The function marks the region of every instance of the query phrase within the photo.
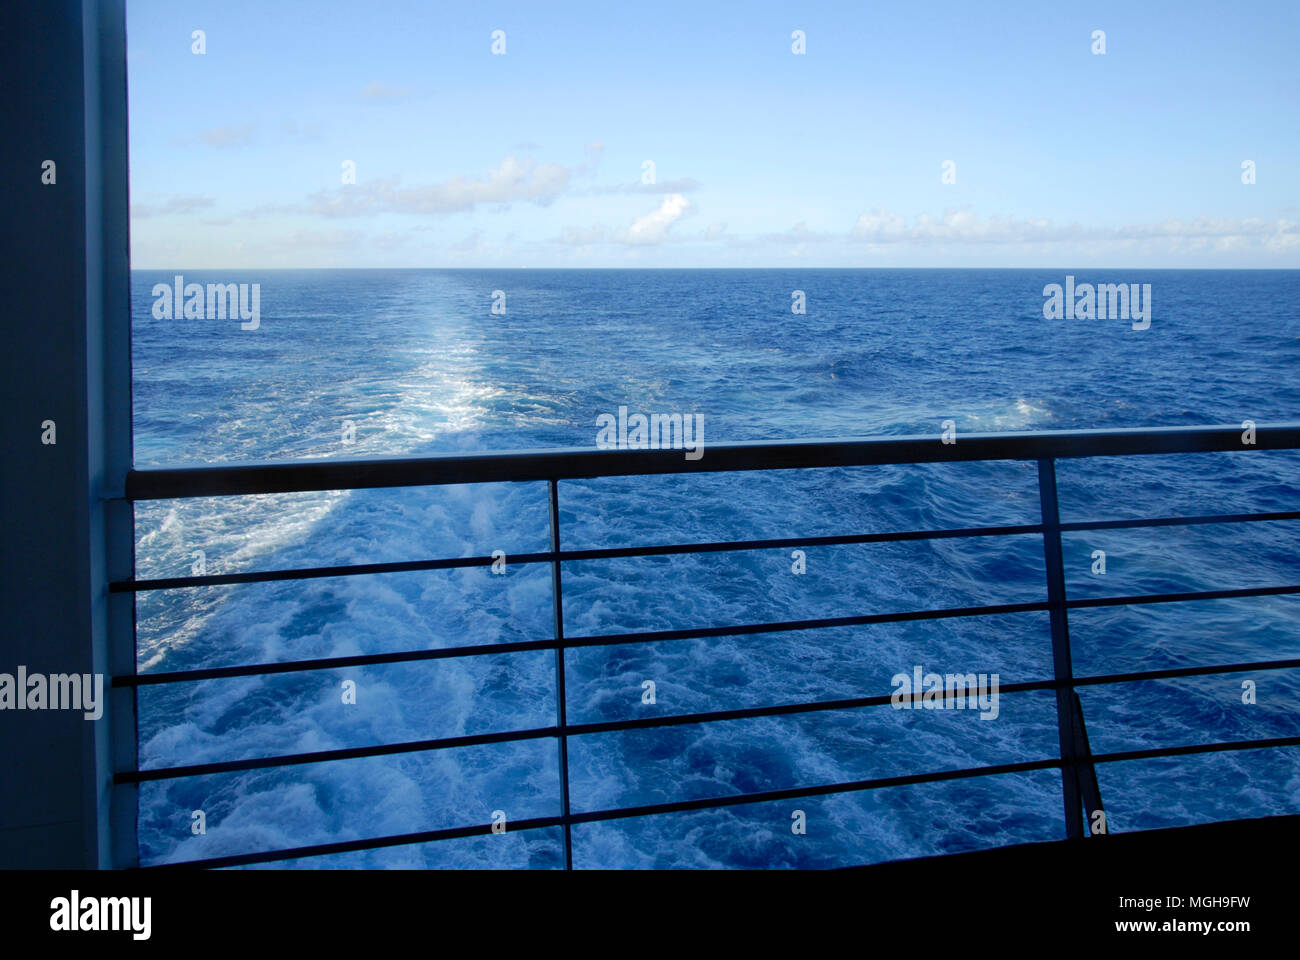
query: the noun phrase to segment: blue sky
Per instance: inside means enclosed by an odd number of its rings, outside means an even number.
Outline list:
[[[1300,267],[1300,3],[865,3],[353,2],[128,0],[133,265],[140,268],[364,267],[588,267],[937,266]],[[1093,54],[1093,30],[1105,30],[1105,55]],[[492,54],[494,30],[505,31],[505,55]],[[1256,183],[1242,184],[1242,162],[1254,161]],[[806,35],[806,54],[791,52],[795,29]],[[207,52],[194,55],[192,32],[202,29]],[[356,184],[343,184],[343,162],[355,162]],[[646,160],[654,162],[654,184],[642,182]],[[950,160],[956,183],[941,182]]]

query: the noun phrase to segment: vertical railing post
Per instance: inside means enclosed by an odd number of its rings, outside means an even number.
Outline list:
[[[138,784],[113,784],[112,773],[138,770],[138,687],[111,685],[109,689],[108,730],[105,764],[106,773],[104,807],[108,815],[102,826],[101,846],[106,847],[105,864],[119,869],[139,866],[138,831]],[[108,648],[104,669],[110,678],[133,676],[137,673],[136,633],[136,593],[132,591],[114,592],[107,593],[107,620]],[[136,573],[134,504],[123,496],[106,500],[107,582],[134,581]]]
[[[1076,766],[1078,783],[1084,808],[1085,820],[1089,829],[1089,836],[1103,835],[1109,832],[1095,768],[1092,758],[1081,701],[1076,691],[1072,698],[1074,726],[1074,733],[1080,753],[1080,759]]]
[[[557,479],[551,478],[549,484],[550,539],[552,556],[552,572],[554,635],[557,645],[555,653],[555,664],[559,769],[564,838],[565,870],[572,870],[572,843],[571,838],[569,785],[567,747],[567,725],[562,584],[561,563],[559,559],[560,543],[560,532]]]
[[[1075,732],[1072,671],[1059,511],[1054,460],[1049,457],[1037,460],[1049,610],[1058,719],[1058,730],[1062,764],[1062,782],[1067,838],[1082,839],[1081,803],[1077,767],[1080,756],[1080,749]]]

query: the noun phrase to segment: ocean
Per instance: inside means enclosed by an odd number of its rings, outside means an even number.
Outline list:
[[[1300,421],[1300,271],[762,270],[480,270],[132,271],[135,466],[596,447],[597,417],[628,411],[700,416],[705,446],[732,441],[928,434],[1031,430]],[[508,563],[508,557],[548,548],[546,484],[493,484],[149,502],[136,505],[137,577],[218,573],[506,553],[504,576],[484,567],[141,592],[136,603],[140,673],[550,638],[550,568]],[[139,844],[143,864],[217,857],[503,821],[505,833],[291,860],[300,867],[562,867],[560,829],[509,830],[509,823],[560,812],[555,741],[537,740],[205,775],[140,785]],[[995,720],[969,710],[894,710],[888,706],[574,737],[569,742],[571,809],[578,812],[1048,758],[1058,754],[1054,694],[1043,691],[1002,695]],[[564,565],[564,623],[569,637],[1042,600],[1046,589],[1040,537],[1016,536],[807,548],[804,574],[784,550],[575,562]],[[549,726],[555,719],[554,655],[534,652],[141,687],[138,752],[144,769]],[[568,650],[565,666],[570,724],[892,693],[896,673],[997,673],[1003,685],[1052,677],[1046,612]],[[828,868],[1062,837],[1060,771],[1045,770],[574,826],[575,867]],[[1034,465],[1002,462],[563,481],[559,492],[565,549],[1039,522]],[[1297,521],[1067,533],[1064,564],[1071,598],[1300,583]],[[1069,618],[1076,676],[1300,656],[1300,599],[1286,596],[1074,610]],[[1300,457],[1293,451],[1059,461],[1062,519],[1081,520],[1294,510],[1300,499]],[[1081,688],[1093,752],[1300,734],[1300,678],[1291,670]],[[1300,756],[1293,750],[1254,750],[1098,765],[1110,832],[1300,811]],[[246,331],[237,319],[156,319],[153,286],[188,282],[260,284],[260,326]],[[1150,328],[1121,319],[1044,319],[1045,285],[1150,283]]]

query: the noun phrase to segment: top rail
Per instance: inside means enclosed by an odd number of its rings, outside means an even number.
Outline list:
[[[1094,430],[959,434],[952,443],[941,442],[940,435],[861,438],[845,440],[755,441],[703,446],[700,459],[686,459],[683,449],[637,449],[601,450],[570,448],[405,458],[328,459],[227,465],[202,465],[130,470],[125,483],[126,501],[471,483],[559,480],[598,477],[840,467],[939,462],[956,462],[1293,449],[1300,448],[1300,422],[1255,426],[1254,445],[1244,444],[1242,426],[1165,427]]]

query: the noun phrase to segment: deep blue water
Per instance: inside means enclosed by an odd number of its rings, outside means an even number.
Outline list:
[[[261,329],[246,332],[233,320],[154,320],[151,287],[175,272],[133,272],[136,465],[595,446],[597,415],[618,411],[702,414],[707,444],[750,439],[937,434],[948,418],[963,432],[1300,421],[1300,272],[1105,271],[1074,273],[1077,282],[1152,284],[1152,326],[1135,332],[1127,320],[1044,320],[1043,285],[1064,282],[1067,271],[182,271],[187,281],[261,283]],[[969,711],[897,711],[887,707],[573,738],[569,745],[572,809],[581,811],[1051,757],[1057,749],[1053,696],[1005,693],[994,722]],[[572,563],[564,567],[565,632],[584,636],[1043,599],[1042,541],[1017,537],[808,548],[806,575],[793,575],[788,550]],[[160,781],[140,788],[140,848],[145,862],[217,856],[487,822],[498,809],[512,821],[559,812],[555,744],[543,740]],[[140,764],[158,767],[544,726],[555,721],[553,654],[540,652],[141,688]],[[889,693],[899,671],[998,673],[1002,684],[1051,677],[1047,614],[1035,613],[574,650],[566,658],[570,723]],[[483,568],[148,592],[138,598],[139,669],[143,672],[549,638],[550,570],[517,564],[498,577]],[[560,484],[564,546],[572,548],[1038,522],[1036,475],[1030,465],[999,463],[598,480]],[[1050,770],[574,827],[574,863],[580,866],[829,867],[1061,836],[1060,772]],[[541,484],[323,493],[140,504],[137,510],[138,577],[184,576],[201,549],[211,573],[545,550],[546,490]],[[1300,583],[1296,522],[1074,533],[1065,542],[1068,593],[1077,597]],[[1073,611],[1070,620],[1077,675],[1300,656],[1300,600],[1280,597]],[[1081,519],[1297,509],[1300,457],[1254,452],[1059,463],[1062,516]],[[1300,734],[1300,682],[1291,670],[1082,689],[1094,752]],[[1300,810],[1300,754],[1274,749],[1099,766],[1112,832]],[[303,860],[301,866],[555,866],[562,862],[558,830],[508,832],[504,835]],[[341,681],[357,682],[357,704],[341,704]],[[1242,704],[1242,679],[1256,681],[1258,703]],[[209,831],[193,837],[190,812],[202,809]],[[807,315],[790,313],[794,289],[806,291]],[[1090,573],[1095,549],[1107,552],[1106,575]],[[792,811],[805,811],[807,835],[791,833]],[[506,314],[492,315],[493,290],[506,293]],[[656,682],[656,704],[642,703],[643,681]]]

